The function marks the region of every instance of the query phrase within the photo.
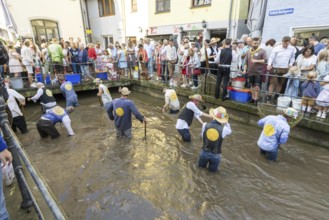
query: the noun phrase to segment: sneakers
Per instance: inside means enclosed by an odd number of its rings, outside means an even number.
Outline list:
[[[199,87],[192,86],[191,89],[193,90],[198,88]]]
[[[320,118],[322,114],[322,111],[319,111],[316,116],[316,117]]]
[[[187,85],[186,84],[182,84],[181,86],[182,88],[186,88]]]
[[[324,119],[326,118],[326,114],[327,113],[323,112],[321,118]]]
[[[305,115],[307,117],[311,116],[310,115],[310,112],[305,112],[304,116]]]

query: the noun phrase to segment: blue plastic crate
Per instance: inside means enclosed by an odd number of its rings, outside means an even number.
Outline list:
[[[35,74],[37,81],[37,82],[41,82],[44,83],[43,78],[43,74],[39,73],[41,74]],[[51,82],[50,77],[51,76],[47,74],[46,79],[46,84],[50,84]]]
[[[79,74],[65,74],[65,80],[68,81],[69,81],[73,84],[80,84],[81,79],[81,75]]]
[[[252,97],[251,92],[250,90],[245,89],[241,90],[229,88],[230,99],[241,103],[245,103],[251,100]]]
[[[108,75],[107,72],[100,72],[96,74],[97,78],[99,78],[103,80],[107,80],[108,79]]]

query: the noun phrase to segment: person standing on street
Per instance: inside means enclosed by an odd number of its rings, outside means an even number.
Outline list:
[[[132,121],[131,117],[133,113],[137,119],[142,123],[146,124],[146,119],[137,109],[133,101],[129,99],[128,100],[128,95],[132,92],[126,87],[124,87],[118,91],[121,93],[121,98],[118,98],[112,101],[107,111],[110,119],[111,120],[115,122],[116,133],[116,137],[118,138],[122,137],[131,138]]]
[[[267,102],[272,102],[272,96],[274,90],[276,92],[275,96],[278,97],[281,91],[286,79],[282,76],[287,73],[288,73],[289,68],[294,65],[295,59],[295,55],[296,49],[293,47],[289,45],[290,41],[290,37],[286,36],[282,38],[282,45],[276,46],[272,51],[269,58],[268,59],[268,63],[267,70],[272,72],[271,76],[269,80],[269,86],[268,91]]]
[[[244,68],[243,73],[244,74],[248,73],[249,77],[249,83],[251,87],[252,95],[252,101],[256,106],[259,98],[259,94],[260,88],[262,81],[262,76],[264,68],[264,64],[266,59],[266,51],[263,49],[259,47],[259,42],[260,44],[259,38],[253,38],[252,43],[252,48],[249,49],[246,54],[246,59]]]

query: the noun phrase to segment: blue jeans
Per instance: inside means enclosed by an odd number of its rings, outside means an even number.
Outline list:
[[[78,74],[76,73],[81,73],[80,67],[77,63],[73,63],[71,64],[72,66],[73,73]]]
[[[2,78],[4,78],[4,69],[3,65],[0,65],[0,73]]]
[[[3,180],[2,173],[0,170],[0,219],[3,220],[8,220],[9,218],[9,217],[5,204],[5,200],[3,190]],[[1,163],[0,163],[1,166],[3,164]]]
[[[260,148],[260,152],[262,155],[266,155],[266,158],[269,160],[275,161],[277,157],[278,148],[274,151],[266,151]]]
[[[131,132],[132,129],[130,128],[125,130],[116,128],[116,137],[118,138],[123,137],[130,138],[132,137]]]
[[[153,58],[149,58],[148,63],[148,73],[149,75],[153,75]]]
[[[199,155],[199,157],[198,166],[203,168],[207,168],[207,164],[209,163],[208,169],[212,172],[216,172],[218,169],[220,163],[221,157],[221,155],[219,154],[214,153],[206,151],[202,149]]]
[[[191,135],[189,131],[189,129],[177,129],[177,130],[182,137],[184,142],[191,142]]]

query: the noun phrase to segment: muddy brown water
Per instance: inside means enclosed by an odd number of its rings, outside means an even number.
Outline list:
[[[230,122],[234,133],[224,140],[220,172],[212,173],[197,167],[197,161],[202,142],[199,136],[201,129],[199,122],[194,120],[191,130],[194,139],[191,144],[182,143],[175,128],[176,117],[161,114],[163,101],[133,91],[131,96],[138,108],[148,119],[146,140],[144,140],[144,126],[134,118],[133,125],[133,137],[130,141],[122,139],[116,139],[114,126],[103,109],[99,106],[98,99],[94,93],[87,93],[79,96],[80,106],[71,116],[73,129],[77,135],[68,138],[64,127],[57,125],[62,137],[55,140],[39,138],[35,124],[41,114],[39,105],[28,106],[25,110],[30,136],[18,135],[34,165],[48,184],[69,219],[183,219],[328,219],[329,201],[329,177],[328,173],[329,151],[322,148],[291,139],[284,146],[285,151],[279,151],[278,162],[268,162],[259,153],[256,143],[261,129],[233,121]],[[112,96],[118,98],[118,93]],[[63,99],[59,104],[64,105]]]

